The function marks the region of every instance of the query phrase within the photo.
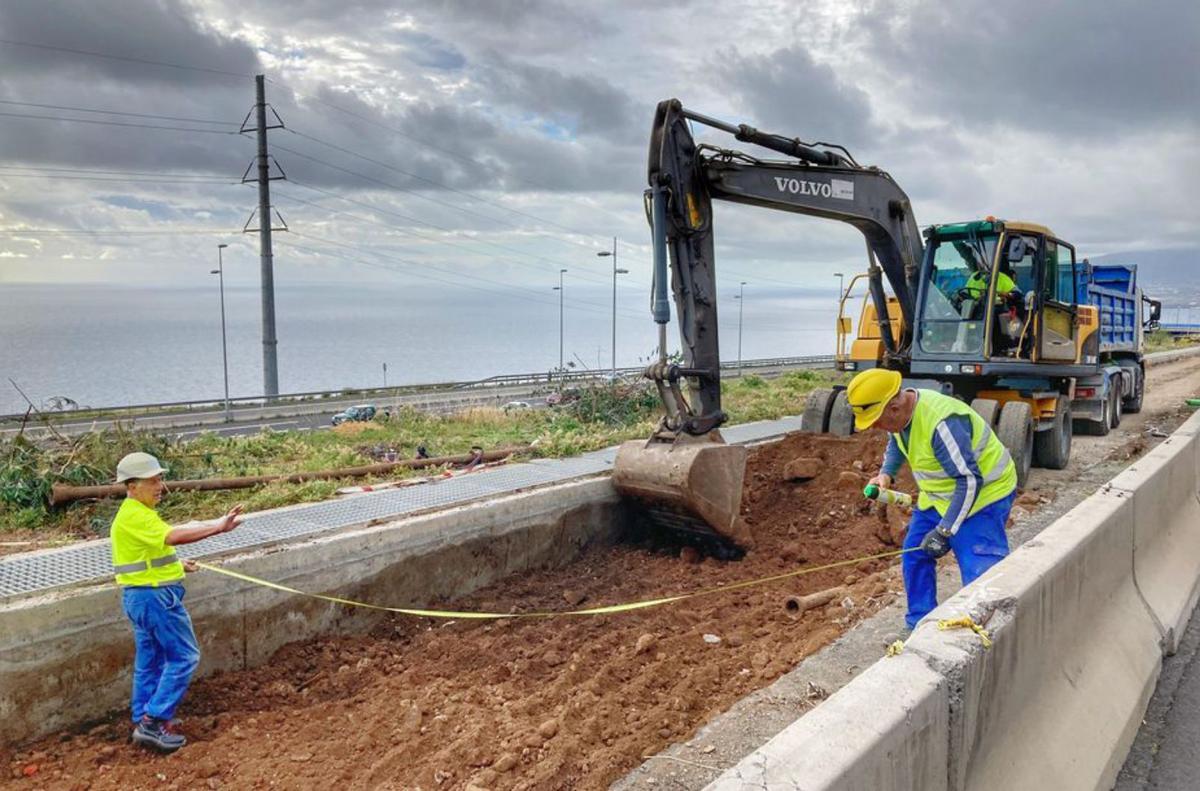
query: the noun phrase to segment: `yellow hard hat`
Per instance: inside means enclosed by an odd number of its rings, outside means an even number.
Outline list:
[[[856,430],[861,431],[868,429],[876,422],[889,401],[900,391],[902,378],[899,372],[876,368],[861,372],[852,379],[847,388],[847,400],[853,411]]]

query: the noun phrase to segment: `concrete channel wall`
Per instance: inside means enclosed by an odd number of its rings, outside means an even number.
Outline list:
[[[1200,415],[1196,415],[1164,442],[976,581],[943,603],[920,624],[898,658],[883,659],[718,778],[707,788],[728,791],[742,788],[879,791],[884,789],[973,790],[1054,788],[1058,791],[1111,789],[1159,676],[1163,653],[1171,653],[1200,593]],[[936,621],[965,615],[985,623],[994,645],[986,650],[978,636],[966,629],[938,631]]]
[[[564,565],[576,559],[587,546],[615,542],[626,524],[626,515],[607,476],[574,481],[424,515],[323,534],[304,542],[260,549],[225,560],[223,566],[300,590],[401,607],[421,607],[471,592],[518,571]],[[113,585],[94,585],[9,601],[0,606],[0,743],[18,743],[61,728],[81,724],[127,706],[134,646],[118,592]],[[187,601],[204,654],[198,675],[261,665],[282,645],[326,634],[364,631],[379,621],[380,614],[243,583],[224,576],[202,572],[188,577]]]

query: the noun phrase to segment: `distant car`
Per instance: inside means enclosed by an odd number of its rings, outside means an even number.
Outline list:
[[[530,403],[523,401],[509,401],[503,405],[502,409],[506,412],[529,409],[532,407]]]
[[[341,412],[333,415],[331,419],[332,425],[336,426],[346,422],[368,422],[374,419],[377,410],[375,406],[370,404],[362,404],[349,407]]]

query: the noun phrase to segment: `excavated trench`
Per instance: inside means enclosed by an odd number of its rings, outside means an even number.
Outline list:
[[[388,616],[364,636],[325,638],[286,646],[261,668],[215,675],[195,683],[179,714],[191,744],[173,757],[152,755],[127,745],[129,726],[120,715],[86,729],[61,733],[0,755],[17,788],[305,788],[334,783],[353,789],[604,788],[652,754],[687,737],[738,699],[774,680],[901,592],[896,558],[863,561],[801,576],[622,614],[537,620],[449,621]],[[623,544],[595,549],[565,568],[518,574],[461,599],[429,604],[442,609],[503,611],[562,610],[643,600],[725,585],[894,550],[902,537],[903,521],[863,499],[860,489],[881,460],[884,438],[873,434],[846,439],[800,434],[751,449],[742,509],[756,542],[741,560],[722,561],[656,535],[636,535]],[[798,458],[815,459],[815,479],[791,482],[786,467]]]

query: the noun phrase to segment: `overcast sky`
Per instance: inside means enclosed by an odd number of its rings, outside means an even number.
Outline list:
[[[1200,2],[1035,1],[871,2],[776,0],[617,2],[371,0],[4,0],[0,13],[0,280],[190,284],[215,263],[217,243],[228,242],[227,274],[234,283],[257,282],[257,239],[239,234],[257,200],[254,187],[237,183],[255,153],[253,137],[235,134],[254,101],[254,73],[266,73],[268,99],[288,129],[271,132],[272,151],[289,180],[273,182],[274,204],[293,233],[277,234],[276,278],[282,282],[346,278],[549,287],[559,272],[600,288],[611,263],[594,255],[619,237],[619,263],[633,271],[622,288],[644,290],[648,281],[648,235],[642,205],[649,127],[657,101],[675,96],[697,111],[791,136],[843,143],[860,162],[882,166],[909,193],[920,225],[988,215],[1043,222],[1087,254],[1200,247]],[[830,282],[833,271],[862,269],[864,247],[857,230],[834,223],[721,204],[716,223],[722,283],[743,279],[764,287]],[[45,116],[125,124],[48,121]]]

